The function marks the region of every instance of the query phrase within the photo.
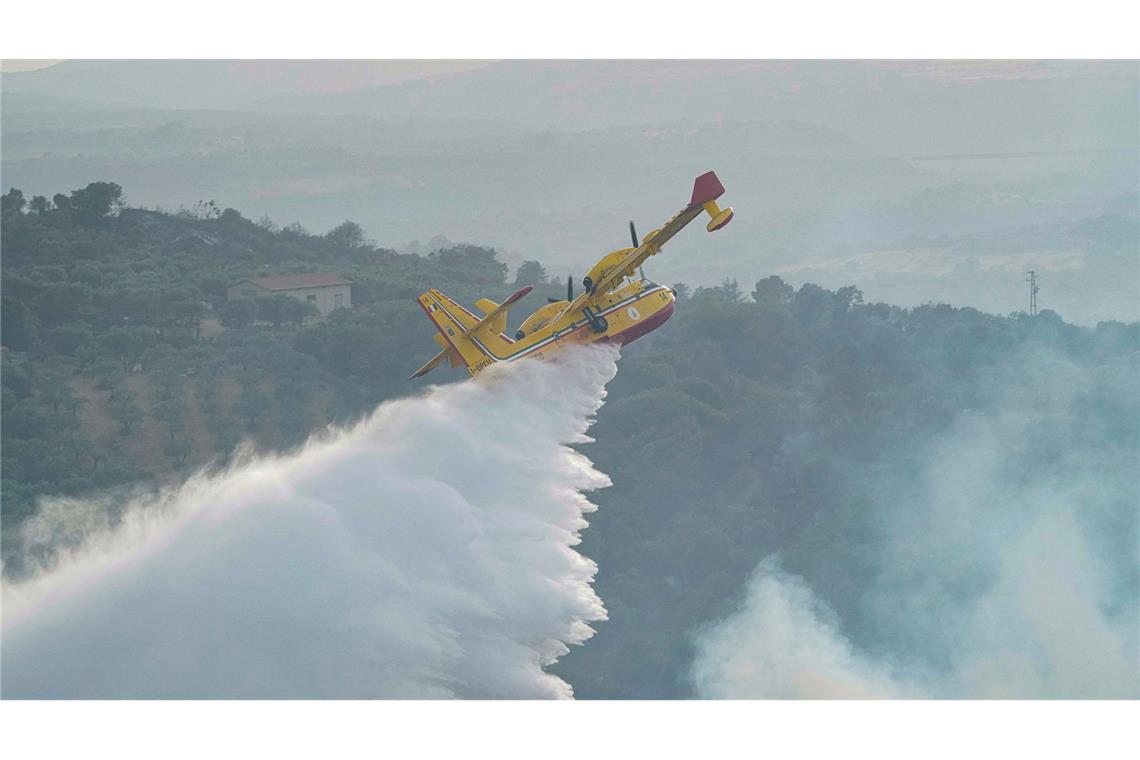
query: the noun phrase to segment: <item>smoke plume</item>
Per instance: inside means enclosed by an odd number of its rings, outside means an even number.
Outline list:
[[[1138,461],[1136,357],[1088,369],[1049,353],[1017,355],[992,378],[993,401],[961,414],[950,429],[924,445],[914,477],[879,484],[870,582],[854,606],[860,613],[845,626],[825,599],[827,590],[781,570],[776,557],[756,567],[738,612],[703,629],[691,675],[700,695],[720,698],[903,696],[994,698],[1137,698],[1140,694],[1140,605],[1137,530],[1140,523],[1140,465]]]
[[[709,698],[884,698],[901,696],[903,692],[887,668],[854,651],[852,646],[842,635],[833,612],[815,596],[802,579],[783,573],[771,557],[760,564],[749,583],[743,607],[733,616],[710,629],[701,642],[701,651],[692,673],[700,695]]]
[[[290,456],[249,456],[222,474],[199,474],[175,490],[127,503],[112,529],[98,517],[107,511],[93,502],[48,502],[28,529],[28,542],[48,542],[79,532],[84,540],[28,579],[3,585],[3,696],[20,698],[571,698],[571,686],[543,670],[573,645],[587,640],[606,612],[591,586],[596,566],[573,549],[592,506],[582,492],[608,485],[608,479],[567,444],[589,441],[585,432],[616,369],[616,352],[592,348],[557,365],[528,362],[485,380],[431,388],[419,397],[386,403],[353,429],[332,431]]]

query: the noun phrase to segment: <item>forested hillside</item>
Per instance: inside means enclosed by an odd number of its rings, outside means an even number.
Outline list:
[[[171,483],[211,460],[222,462],[244,438],[267,450],[299,445],[315,428],[356,418],[387,398],[414,390],[406,375],[435,352],[431,327],[414,303],[427,282],[468,301],[505,288],[506,268],[489,249],[461,246],[423,256],[402,255],[370,246],[350,221],[323,235],[312,235],[295,225],[280,229],[266,219],[256,224],[231,209],[220,210],[207,202],[175,214],[122,207],[122,189],[112,183],[95,183],[72,193],[26,199],[15,189],[3,196],[3,540],[7,572],[18,566],[16,528],[33,509],[37,495],[80,494],[115,486]],[[337,310],[325,321],[314,320],[301,303],[284,296],[226,303],[226,285],[247,276],[331,270],[353,279],[353,310]]]
[[[567,655],[556,668],[582,697],[679,697],[693,694],[688,670],[700,626],[733,611],[749,573],[764,558],[777,553],[786,568],[808,579],[856,632],[870,615],[859,590],[873,574],[884,500],[915,499],[926,447],[966,419],[996,416],[1019,394],[1041,410],[1013,476],[1030,483],[1042,471],[1065,464],[1072,449],[1125,478],[1136,466],[1111,457],[1135,449],[1139,436],[1136,385],[1140,339],[1138,324],[1102,323],[1094,329],[1072,326],[1052,312],[1004,317],[937,304],[910,309],[866,303],[854,287],[830,291],[808,284],[797,290],[771,276],[743,289],[734,282],[693,291],[678,284],[678,312],[664,328],[626,348],[585,452],[615,484],[591,498],[600,506],[583,538],[582,552],[599,563],[597,588],[611,616],[588,645]],[[3,536],[6,573],[20,572],[19,526],[43,494],[88,494],[110,488],[173,482],[209,461],[223,461],[244,437],[269,450],[295,446],[315,429],[362,415],[380,401],[416,391],[405,376],[434,352],[430,328],[413,299],[430,284],[464,301],[505,295],[513,284],[492,250],[465,245],[417,257],[376,248],[350,221],[321,236],[205,205],[175,214],[123,207],[118,185],[99,183],[51,199],[3,196]],[[279,299],[260,299],[254,306],[226,304],[225,285],[244,276],[331,270],[353,279],[353,307],[319,321]],[[1113,496],[1096,523],[1124,598],[1134,598],[1137,573],[1117,563],[1136,542],[1134,506]],[[1048,382],[1073,366],[1088,380],[1063,407]],[[517,278],[528,283],[545,277],[532,261]],[[531,300],[560,291],[561,283],[544,283]]]
[[[588,646],[570,653],[557,667],[583,698],[692,697],[689,669],[699,631],[737,608],[746,579],[761,560],[776,556],[787,570],[808,580],[859,642],[873,649],[903,630],[902,622],[881,619],[869,592],[901,563],[892,553],[902,525],[935,523],[940,502],[990,473],[950,470],[929,482],[947,438],[969,424],[1014,418],[1022,429],[995,443],[980,434],[963,442],[1000,463],[995,496],[948,518],[954,531],[1007,529],[1030,510],[1021,501],[1054,488],[1090,489],[1070,506],[1087,525],[1115,594],[1106,603],[1119,614],[1134,609],[1139,580],[1133,557],[1137,541],[1136,452],[1140,439],[1140,325],[1102,322],[1094,331],[1064,323],[1055,313],[1001,317],[939,304],[904,310],[883,304],[863,304],[856,288],[828,291],[809,284],[797,290],[770,276],[745,294],[733,282],[683,298],[667,327],[625,349],[587,454],[616,484],[595,497],[600,509],[584,534],[582,552],[600,565],[596,586],[611,615]],[[987,588],[975,545],[948,534],[945,553],[957,553],[959,567],[925,566],[891,588],[891,601],[930,573],[921,604],[933,611],[952,607],[942,593],[963,605]],[[892,647],[928,664],[947,656],[925,632]],[[934,620],[934,626],[952,638],[958,619]],[[939,539],[920,528],[914,546]]]
[[[295,220],[322,232],[350,217],[388,248],[408,253],[437,236],[492,246],[510,267],[535,258],[560,276],[577,272],[584,259],[622,244],[628,219],[649,230],[685,202],[692,177],[716,168],[739,215],[712,245],[695,236],[678,237],[652,267],[658,280],[710,286],[728,277],[747,284],[774,273],[798,287],[807,282],[834,289],[854,283],[871,299],[911,308],[933,300],[1002,314],[1026,306],[1023,271],[1035,269],[1042,278],[1042,303],[1078,325],[1137,318],[1140,150],[1136,147],[1140,77],[1127,61],[654,61],[501,61],[452,75],[306,97],[307,87],[333,81],[388,80],[394,62],[344,62],[72,61],[25,74],[3,74],[2,169],[6,184],[43,196],[112,176],[136,199],[174,209],[193,206],[203,192],[251,219]],[[291,72],[283,81],[267,78],[270,71]]]

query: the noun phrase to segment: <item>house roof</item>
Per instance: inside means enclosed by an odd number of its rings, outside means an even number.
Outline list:
[[[235,284],[242,282],[250,282],[269,291],[279,291],[297,289],[343,285],[351,285],[352,281],[336,273],[303,273],[297,274],[244,279]]]

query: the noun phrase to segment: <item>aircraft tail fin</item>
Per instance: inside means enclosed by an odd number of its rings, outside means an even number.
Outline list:
[[[484,298],[477,306],[487,314],[481,318],[438,290],[430,289],[419,296],[418,303],[438,330],[435,340],[445,348],[411,377],[418,377],[426,373],[442,362],[444,358],[450,358],[453,366],[464,365],[473,376],[497,360],[493,352],[502,354],[513,341],[501,333],[506,324],[506,310],[514,300],[509,299],[501,306]]]

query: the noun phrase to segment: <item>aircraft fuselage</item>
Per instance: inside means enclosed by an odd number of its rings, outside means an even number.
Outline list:
[[[623,345],[643,336],[660,326],[671,317],[675,307],[675,296],[670,288],[644,279],[637,279],[594,299],[596,311],[591,310],[593,318],[586,313],[584,293],[572,302],[564,302],[567,306],[546,325],[521,339],[513,340],[503,335],[496,336],[499,340],[481,340],[479,336],[470,336],[471,343],[484,355],[482,360],[470,364],[468,368],[473,376],[493,364],[528,358],[543,360],[550,359],[572,345],[587,345],[593,343],[611,343]],[[458,322],[463,320],[457,310],[470,318],[475,316],[459,304],[440,294],[435,301]],[[599,332],[595,330],[594,321],[598,316],[605,320],[606,330]],[[426,295],[421,298],[421,305],[428,310],[431,305],[424,302]]]

